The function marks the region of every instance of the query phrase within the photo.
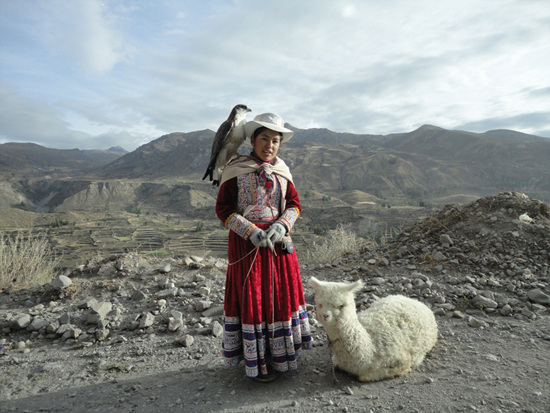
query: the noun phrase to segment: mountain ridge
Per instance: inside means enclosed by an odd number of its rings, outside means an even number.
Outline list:
[[[509,130],[496,130],[483,133],[444,129],[433,125],[424,125],[410,132],[385,135],[362,135],[334,132],[324,128],[303,130],[287,125],[295,131],[295,137],[280,147],[280,155],[290,167],[296,184],[301,193],[315,191],[325,198],[346,199],[343,204],[358,205],[376,198],[379,204],[438,205],[458,195],[469,199],[503,191],[523,192],[543,200],[550,200],[550,183],[544,178],[550,175],[550,140]],[[18,170],[26,180],[22,185],[33,200],[29,204],[42,205],[47,196],[50,208],[63,208],[64,196],[91,199],[74,193],[75,185],[62,189],[64,180],[78,179],[91,185],[88,190],[100,197],[113,188],[124,188],[119,185],[97,184],[117,180],[131,180],[145,182],[190,184],[186,191],[213,203],[211,185],[201,179],[209,159],[214,131],[206,129],[187,133],[177,132],[166,134],[123,155],[117,150],[110,150],[111,161],[96,158],[93,151],[41,149],[37,144],[0,144],[0,172],[5,176],[14,175],[9,179],[18,179]],[[250,145],[247,141],[239,150],[244,154],[250,152]],[[167,187],[163,193],[165,198],[174,190]],[[121,194],[112,194],[109,199],[119,199]],[[4,149],[17,147],[21,153]],[[128,193],[128,199],[136,198],[135,193]]]

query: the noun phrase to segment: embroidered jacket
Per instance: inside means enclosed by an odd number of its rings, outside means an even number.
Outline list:
[[[300,203],[298,194],[292,182],[276,173],[272,174],[273,188],[269,192],[265,186],[265,182],[256,171],[240,175],[225,182],[220,186],[216,204],[216,213],[220,220],[229,228],[247,240],[256,227],[255,223],[271,223],[278,222],[284,225],[289,233],[300,213]]]

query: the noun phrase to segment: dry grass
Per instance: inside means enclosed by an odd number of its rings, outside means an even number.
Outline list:
[[[29,232],[17,232],[13,237],[0,231],[0,289],[20,289],[43,284],[49,282],[55,275],[55,269],[57,261],[51,250],[47,239],[44,234],[38,234],[34,235]]]
[[[348,254],[360,252],[376,243],[372,240],[366,240],[358,236],[352,229],[351,225],[339,225],[336,229],[328,231],[322,243],[318,244],[314,242],[312,248],[308,249],[306,257],[306,261],[311,264],[324,264],[336,260],[341,257]]]

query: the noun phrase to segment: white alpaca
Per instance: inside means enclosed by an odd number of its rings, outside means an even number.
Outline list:
[[[351,283],[324,282],[312,277],[309,283],[315,290],[316,313],[317,319],[326,330],[333,352],[332,362],[334,366],[357,376],[360,381],[374,381],[408,374],[412,368],[421,364],[425,356],[435,345],[438,333],[437,326],[433,312],[421,302],[401,295],[388,296],[374,302],[370,308],[357,314],[354,299],[355,292],[363,287],[362,281]]]

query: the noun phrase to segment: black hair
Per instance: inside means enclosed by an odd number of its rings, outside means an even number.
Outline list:
[[[259,127],[253,132],[252,137],[253,138],[255,139],[259,134],[268,128],[267,128],[263,126]]]
[[[268,130],[269,128],[262,126],[260,127],[259,127],[253,132],[252,137],[254,139],[265,130]],[[282,140],[282,133],[277,131]]]

